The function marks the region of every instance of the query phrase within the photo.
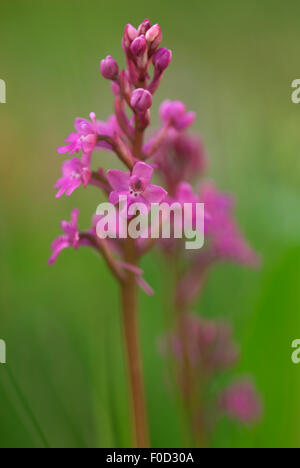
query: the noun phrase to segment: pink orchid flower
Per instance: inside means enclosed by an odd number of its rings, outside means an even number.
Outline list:
[[[64,162],[62,166],[62,176],[57,182],[54,188],[59,190],[55,198],[61,197],[64,193],[69,197],[80,185],[84,185],[85,188],[90,180],[92,173],[90,167],[86,163],[88,158],[83,158],[81,162],[77,157],[74,157],[69,161]]]
[[[127,171],[126,173],[120,170],[109,170],[107,173],[108,180],[113,190],[110,194],[109,201],[113,204],[118,204],[120,196],[127,196],[127,204],[128,208],[132,203],[143,203],[149,212],[151,203],[160,203],[165,197],[167,193],[163,188],[157,185],[150,184],[153,173],[153,167],[143,162],[137,162],[134,167],[131,174]]]
[[[58,147],[57,149],[58,153],[63,154],[67,153],[71,155],[82,150],[86,153],[92,152],[96,145],[97,141],[97,127],[96,114],[92,112],[90,115],[91,121],[81,118],[76,118],[74,125],[77,133],[71,133],[65,141],[68,145]]]
[[[75,249],[79,248],[80,243],[80,239],[78,227],[78,221],[79,211],[78,209],[74,209],[71,214],[71,218],[70,222],[64,221],[61,222],[61,227],[64,234],[60,236],[54,240],[51,246],[52,254],[48,262],[50,265],[54,264],[61,251],[69,247],[73,247]]]

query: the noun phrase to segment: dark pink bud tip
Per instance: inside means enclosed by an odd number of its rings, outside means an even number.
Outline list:
[[[137,88],[132,94],[130,102],[131,106],[136,112],[140,113],[144,113],[151,107],[152,103],[152,96],[150,92],[142,88]]]
[[[155,68],[156,69],[161,72],[165,70],[169,65],[171,61],[172,57],[172,52],[169,50],[165,48],[159,48],[155,53],[153,57],[153,64]]]
[[[108,56],[100,62],[100,71],[104,78],[111,80],[115,79],[117,77],[119,69],[118,65],[116,61],[113,57],[109,56]]]
[[[151,24],[149,20],[147,19],[146,19],[139,25],[138,29],[138,33],[139,35],[147,33],[145,32],[151,28]]]

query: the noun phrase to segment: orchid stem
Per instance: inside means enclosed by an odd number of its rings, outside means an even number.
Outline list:
[[[128,270],[126,278],[121,288],[122,294],[122,303],[123,321],[127,361],[130,387],[131,397],[132,417],[134,429],[133,431],[134,447],[141,448],[146,448],[150,446],[147,418],[144,386],[143,377],[142,359],[138,333],[138,317],[137,294],[137,287],[134,274]],[[125,242],[125,261],[130,264],[136,265],[137,261],[136,250],[135,244],[133,239],[127,238]]]

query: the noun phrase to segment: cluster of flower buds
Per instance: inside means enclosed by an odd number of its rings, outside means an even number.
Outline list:
[[[158,203],[166,197],[167,193],[162,187],[150,183],[154,169],[144,161],[150,156],[143,149],[152,144],[152,152],[163,142],[167,127],[176,126],[174,115],[164,117],[163,129],[153,143],[143,143],[143,133],[150,122],[150,110],[154,93],[160,82],[164,72],[170,63],[172,55],[170,50],[160,47],[162,40],[162,34],[160,26],[156,24],[152,26],[148,20],[144,20],[137,29],[130,25],[126,26],[122,40],[122,45],[125,55],[127,68],[121,70],[115,59],[109,55],[100,62],[100,72],[104,78],[111,81],[112,90],[115,97],[114,114],[106,121],[97,120],[95,112],[90,113],[90,120],[82,118],[75,118],[75,131],[66,138],[66,145],[58,147],[58,153],[73,156],[70,160],[63,162],[62,175],[55,185],[58,198],[65,194],[69,196],[81,186],[85,188],[89,185],[99,187],[111,203],[117,203],[119,195],[126,194],[129,201],[128,206],[133,202],[143,202],[149,211],[151,203]],[[82,245],[87,245],[96,249],[103,255],[113,273],[121,279],[125,269],[131,268],[124,260],[123,244],[117,238],[115,242],[99,239],[93,222],[90,230],[79,232],[77,226],[78,210],[72,212],[71,223],[62,222],[63,233],[52,245],[52,255],[48,263],[53,264],[61,251],[68,247],[77,248]],[[127,172],[119,170],[104,171],[101,167],[94,171],[91,167],[94,151],[105,150],[114,152],[126,168]],[[141,278],[142,274],[140,268],[136,275],[137,283],[148,293],[153,290]],[[185,110],[181,109],[179,118],[184,120]],[[127,106],[132,115],[128,118]],[[138,250],[139,246],[138,239],[136,243]],[[170,102],[168,107],[174,106]],[[153,71],[151,76],[151,66]]]
[[[122,46],[126,56],[128,70],[131,82],[136,86],[146,87],[152,94],[157,88],[162,77],[163,72],[168,66],[172,57],[171,51],[165,48],[159,48],[162,41],[162,34],[160,26],[156,24],[152,26],[149,20],[145,19],[136,30],[131,24],[126,26],[122,40]],[[152,81],[150,83],[149,67],[152,62],[154,69]]]

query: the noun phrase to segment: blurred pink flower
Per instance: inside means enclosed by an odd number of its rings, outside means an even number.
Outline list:
[[[203,184],[200,193],[200,197],[205,206],[206,210],[210,215],[209,223],[207,225],[209,234],[210,234],[213,248],[217,257],[234,261],[251,266],[255,267],[259,266],[260,261],[259,257],[251,248],[239,229],[234,218],[233,213],[234,203],[231,197],[218,191],[213,183],[207,182]]]
[[[78,221],[79,211],[78,209],[74,209],[71,214],[71,218],[70,222],[64,221],[61,222],[61,227],[64,234],[60,236],[54,240],[51,246],[52,254],[48,262],[51,266],[55,262],[58,256],[62,250],[72,246],[76,250],[79,246],[80,242],[80,238],[78,228]]]
[[[251,381],[247,379],[241,379],[231,384],[219,397],[219,404],[221,411],[225,413],[230,419],[234,419],[246,425],[250,425],[258,422],[262,414],[262,405],[259,394]]]
[[[207,320],[190,314],[186,315],[184,324],[186,337],[188,357],[193,366],[199,373],[199,377],[203,377],[203,373],[208,374],[219,372],[227,369],[233,366],[236,362],[239,354],[237,346],[233,343],[231,327],[226,322]],[[169,340],[171,345],[171,349],[175,356],[179,361],[183,361],[183,346],[179,332],[171,334]]]
[[[160,114],[161,118],[164,123],[168,123],[177,130],[183,130],[193,124],[196,116],[195,112],[187,112],[185,104],[181,101],[177,101],[165,100],[160,107]]]
[[[154,160],[160,170],[169,190],[172,188],[174,190],[178,183],[184,180],[189,182],[202,174],[206,166],[206,157],[203,142],[199,139],[186,133],[178,132],[172,128],[169,129],[157,151],[154,155]]]

